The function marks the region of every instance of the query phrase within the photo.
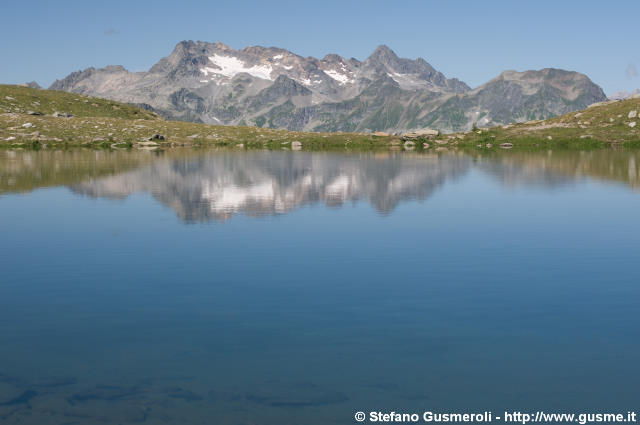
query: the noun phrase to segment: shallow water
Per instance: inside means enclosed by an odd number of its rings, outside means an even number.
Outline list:
[[[625,411],[637,409],[640,370],[638,256],[640,196],[640,153],[611,151],[478,154],[348,154],[288,152],[0,152],[0,423],[75,424],[352,424],[355,411],[493,410]]]

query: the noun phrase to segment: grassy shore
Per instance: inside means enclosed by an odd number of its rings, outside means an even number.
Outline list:
[[[537,121],[476,130],[454,136],[461,137],[457,144],[464,147],[487,149],[487,145],[492,145],[491,149],[505,143],[511,143],[514,149],[537,149],[566,148],[583,149],[604,148],[613,146],[640,147],[640,98],[619,101],[606,102],[593,105],[585,110],[571,113],[543,121]]]
[[[225,146],[241,149],[262,148],[275,149],[327,150],[342,149],[375,149],[438,150],[457,148],[490,150],[495,149],[540,149],[559,148],[592,149],[614,146],[640,147],[640,118],[632,116],[634,110],[640,112],[640,99],[632,99],[593,106],[585,110],[543,121],[537,121],[425,138],[405,140],[400,136],[380,136],[356,133],[312,133],[243,126],[220,126],[165,120],[153,112],[128,104],[64,92],[34,89],[20,86],[0,85],[0,147],[37,149],[47,147],[132,148],[152,149],[183,146],[190,147]]]
[[[309,148],[323,148],[351,146],[387,146],[390,138],[356,133],[312,133],[243,126],[216,126],[197,123],[164,120],[152,112],[127,104],[63,92],[33,89],[19,86],[0,85],[0,145],[16,147],[53,146],[85,146],[122,148],[137,146],[149,148],[153,146],[204,146],[208,145],[242,147],[265,147],[276,148],[299,145]],[[159,134],[162,138],[152,138]]]

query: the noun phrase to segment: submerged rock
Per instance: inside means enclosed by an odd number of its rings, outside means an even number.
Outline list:
[[[253,403],[275,407],[301,407],[324,406],[332,404],[342,403],[348,401],[349,397],[339,391],[328,390],[311,383],[299,383],[288,385],[281,383],[270,383],[267,390],[261,391],[257,391],[245,394],[243,398],[248,401]]]
[[[200,401],[204,398],[198,394],[194,392],[189,390],[185,390],[179,387],[168,390],[170,391],[166,394],[170,397],[176,399],[180,399],[191,402],[196,401]]]
[[[85,402],[93,400],[100,400],[113,401],[132,397],[139,394],[140,390],[136,387],[124,387],[107,385],[97,386],[97,387],[79,392],[74,394],[66,400],[72,405],[81,402]]]
[[[9,400],[4,402],[0,402],[0,406],[10,406],[22,404],[28,404],[30,400],[37,396],[39,394],[35,391],[31,390],[27,390],[19,395]]]

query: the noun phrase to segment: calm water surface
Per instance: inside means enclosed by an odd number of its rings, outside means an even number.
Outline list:
[[[635,152],[505,152],[497,155],[343,154],[291,152],[0,152],[0,424],[349,424],[356,411],[473,411],[494,410],[619,411],[638,410],[640,370],[640,250],[640,154]]]

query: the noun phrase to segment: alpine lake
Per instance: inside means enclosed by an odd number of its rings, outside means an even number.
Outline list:
[[[627,412],[638,408],[640,372],[640,151],[626,149],[517,151],[365,152],[323,152],[214,149],[124,150],[1,150],[0,155],[0,424],[77,425],[110,424],[228,424],[232,425],[351,424],[357,411],[436,412]]]

